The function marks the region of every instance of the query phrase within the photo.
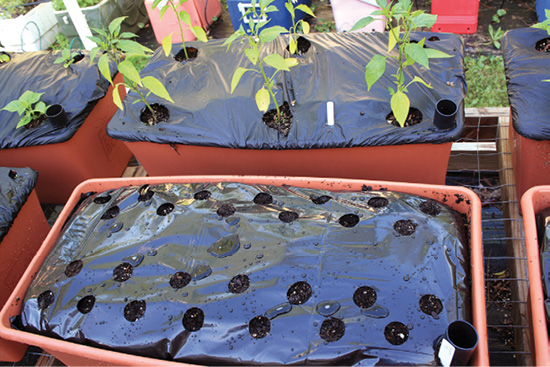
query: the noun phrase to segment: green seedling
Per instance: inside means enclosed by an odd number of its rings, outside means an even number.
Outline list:
[[[192,25],[192,21],[189,13],[184,10],[178,11],[176,3],[172,0],[155,0],[152,6],[154,10],[161,2],[165,1],[166,3],[160,9],[160,17],[162,18],[167,10],[171,9],[174,13],[178,22],[182,44],[186,59],[189,58],[185,45],[184,36],[184,30],[189,29],[199,41],[205,42],[209,41],[206,34],[202,27]],[[172,35],[174,32],[163,38],[162,42],[162,46],[166,56],[170,55],[172,48]],[[180,6],[190,0],[179,0],[178,5]]]
[[[494,29],[490,23],[488,27],[489,36],[490,36],[494,46],[497,50],[501,48],[501,41],[504,34],[504,31],[499,26],[497,30],[494,30]]]
[[[44,116],[48,106],[44,102],[40,101],[40,97],[45,93],[37,93],[27,90],[21,95],[19,99],[10,102],[1,110],[6,110],[10,112],[17,112],[21,118],[16,127],[17,128],[25,126],[34,120],[39,119]]]
[[[400,126],[404,127],[410,109],[410,100],[407,94],[409,86],[414,83],[419,83],[429,88],[433,88],[418,76],[406,83],[405,72],[406,68],[416,63],[428,69],[430,59],[439,58],[448,58],[452,56],[438,50],[423,47],[427,39],[423,38],[417,42],[411,42],[410,37],[411,32],[423,27],[430,28],[436,23],[437,15],[427,14],[421,10],[412,11],[413,5],[410,0],[399,0],[388,3],[384,0],[376,0],[377,4],[381,9],[373,12],[372,16],[381,15],[385,17],[389,40],[386,55],[374,55],[366,66],[365,75],[368,90],[385,74],[387,58],[394,59],[398,64],[398,69],[393,75],[396,88],[388,87],[391,97],[391,109]],[[352,27],[351,31],[363,28],[374,21],[373,17],[369,16],[361,19]]]
[[[264,46],[274,41],[281,34],[289,31],[283,27],[279,26],[265,27],[268,23],[268,13],[279,10],[273,5],[271,5],[274,0],[260,0],[258,4],[255,0],[251,0],[251,6],[242,17],[249,17],[249,33],[246,32],[241,24],[238,30],[229,37],[225,43],[228,47],[236,40],[244,41],[248,46],[244,51],[253,68],[238,67],[233,75],[231,83],[231,93],[233,93],[243,75],[247,72],[252,72],[261,74],[264,80],[262,88],[256,92],[255,99],[258,109],[263,112],[266,113],[272,100],[276,110],[275,121],[276,125],[283,123],[283,117],[277,101],[274,89],[276,76],[279,72],[288,71],[299,62],[294,58],[285,58],[278,54],[261,54]],[[268,67],[276,70],[268,76]]]
[[[54,63],[55,64],[63,63],[63,67],[67,68],[72,64],[75,62],[75,57],[77,57],[80,53],[76,51],[71,52],[71,50],[67,48],[62,50],[62,55],[55,60]]]
[[[293,5],[292,0],[288,0],[285,4],[286,9],[290,13],[292,21],[292,26],[290,30],[290,36],[291,34],[289,45],[289,52],[293,54],[297,54],[297,38],[298,28],[301,27],[303,34],[307,35],[310,31],[310,24],[303,19],[296,21],[296,10],[299,10],[315,18],[314,12],[308,6],[304,4],[300,4],[296,6]]]
[[[6,63],[10,61],[11,59],[9,55],[5,53],[1,53],[0,56],[0,64]]]
[[[501,22],[501,18],[507,13],[505,9],[498,9],[496,13],[492,16],[492,21],[496,23],[500,23]]]

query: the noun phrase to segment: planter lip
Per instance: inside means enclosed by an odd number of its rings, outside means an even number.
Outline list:
[[[520,28],[506,32],[502,41],[503,56],[508,94],[512,113],[512,119],[514,130],[523,137],[534,140],[550,140],[550,134],[547,127],[547,117],[550,112],[550,98],[547,92],[549,83],[542,80],[550,79],[550,53],[535,50],[535,43],[541,39],[550,37],[545,30],[534,28]],[[533,108],[534,104],[538,108]]]
[[[531,317],[531,324],[536,364],[538,366],[547,366],[550,361],[550,340],[548,336],[548,327],[546,319],[546,313],[544,305],[544,293],[541,281],[542,277],[536,220],[536,214],[546,207],[550,207],[550,200],[542,200],[541,197],[545,196],[550,197],[550,186],[536,186],[531,188],[524,193],[521,199],[521,203],[525,233],[526,254],[528,259],[528,270]]]
[[[471,265],[473,279],[472,298],[477,304],[484,302],[483,274],[479,269],[483,269],[481,245],[481,204],[479,198],[471,190],[461,187],[452,187],[437,185],[423,185],[380,181],[332,179],[300,177],[250,176],[171,176],[167,177],[153,177],[122,179],[94,179],[83,182],[75,190],[34,259],[0,313],[0,334],[3,338],[40,346],[49,352],[55,354],[54,352],[76,354],[85,359],[95,360],[97,353],[97,348],[54,340],[53,345],[51,338],[11,329],[9,316],[16,314],[20,305],[16,297],[22,297],[31,280],[33,274],[41,265],[41,258],[45,257],[53,246],[73,206],[80,198],[80,192],[102,191],[121,186],[165,183],[222,182],[237,182],[278,186],[293,185],[303,187],[326,189],[336,191],[361,191],[363,185],[372,186],[374,190],[384,187],[390,190],[427,196],[431,192],[439,198],[455,198],[455,194],[462,195],[467,199],[455,202],[449,199],[448,205],[468,215],[470,222],[471,241],[469,246],[472,246]],[[472,306],[473,322],[480,336],[479,346],[476,355],[475,364],[488,365],[488,355],[485,308]],[[108,358],[111,363],[122,365],[127,364],[138,365],[175,365],[174,362],[162,361],[149,358],[132,356],[122,353],[102,350],[102,358]]]
[[[99,8],[106,3],[109,2],[114,1],[112,0],[102,0],[102,1],[95,5],[82,8],[80,9],[84,12],[91,11]],[[68,14],[68,11],[66,10],[55,10],[54,8],[54,14],[59,15],[63,15]]]
[[[276,130],[267,128],[262,121],[263,113],[258,110],[250,91],[259,89],[264,80],[255,73],[245,73],[234,92],[230,93],[231,78],[237,66],[248,65],[242,44],[234,43],[228,52],[221,39],[207,43],[191,42],[185,44],[199,48],[199,56],[191,62],[179,66],[159,48],[141,73],[142,76],[153,76],[163,82],[175,103],[151,97],[150,103],[164,103],[171,111],[171,121],[151,126],[143,125],[138,118],[143,103],[131,104],[140,98],[134,93],[129,93],[124,102],[124,111],[118,111],[108,125],[108,135],[116,139],[131,142],[143,141],[165,144],[176,144],[249,149],[298,149],[354,147],[451,142],[460,137],[464,128],[464,107],[465,85],[463,62],[463,41],[459,35],[438,33],[439,41],[426,41],[430,46],[456,56],[448,59],[432,59],[431,73],[426,73],[417,66],[410,66],[412,74],[419,74],[434,87],[430,89],[417,82],[410,87],[411,105],[421,110],[424,118],[422,123],[408,128],[398,128],[387,124],[386,117],[391,111],[387,87],[393,84],[389,78],[382,78],[367,94],[364,78],[364,67],[373,55],[386,52],[388,33],[319,33],[306,36],[312,45],[310,51],[298,58],[299,64],[288,72],[277,75],[279,85],[277,94],[279,101],[297,101],[292,108],[294,119],[288,138],[279,137]],[[457,126],[446,131],[437,131],[433,125],[433,112],[437,101],[442,98],[452,99],[458,105]],[[274,40],[273,51],[287,55],[287,35]],[[335,104],[335,126],[327,126],[326,104],[329,100]],[[420,39],[435,34],[431,32],[414,32],[411,36]],[[387,75],[394,70],[388,65]],[[351,66],[345,70],[342,63]]]

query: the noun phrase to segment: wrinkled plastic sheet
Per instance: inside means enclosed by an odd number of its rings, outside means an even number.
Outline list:
[[[132,104],[140,98],[134,93],[129,93],[124,100],[124,111],[118,111],[108,125],[108,135],[118,140],[250,149],[298,149],[355,147],[420,143],[442,143],[456,140],[463,132],[464,118],[463,101],[466,91],[463,63],[463,42],[459,36],[451,34],[417,32],[410,38],[419,40],[423,37],[438,36],[440,41],[426,41],[426,46],[449,53],[453,58],[431,59],[429,71],[423,67],[413,66],[407,68],[406,77],[409,81],[417,74],[433,87],[432,90],[417,82],[408,88],[412,106],[420,110],[424,118],[423,123],[404,129],[387,124],[386,117],[391,111],[388,87],[395,87],[392,76],[397,70],[397,62],[389,63],[384,75],[368,92],[364,74],[366,65],[374,55],[387,53],[387,35],[382,33],[323,33],[307,35],[312,47],[305,55],[297,57],[300,63],[288,72],[279,73],[276,78],[276,92],[279,103],[296,101],[291,111],[294,117],[288,137],[279,136],[278,131],[266,127],[262,120],[263,113],[256,106],[254,95],[263,86],[263,78],[260,73],[246,72],[233,94],[230,93],[231,79],[237,67],[253,68],[244,53],[245,45],[237,41],[228,50],[221,39],[206,43],[190,42],[185,44],[199,49],[198,58],[182,63],[175,62],[172,55],[166,57],[162,48],[158,49],[142,72],[141,76],[154,76],[163,82],[175,104],[150,95],[150,102],[163,104],[170,109],[170,121],[152,126],[144,125],[139,119],[144,103]],[[459,109],[456,128],[446,131],[438,131],[432,126],[436,102],[443,98],[450,99],[457,103]],[[282,36],[262,51],[289,56],[286,38]],[[329,100],[335,103],[335,126],[327,126],[326,104]]]
[[[83,202],[69,221],[27,292],[21,317],[25,330],[88,345],[156,358],[204,364],[352,364],[369,365],[428,364],[434,361],[433,343],[451,321],[469,317],[469,291],[465,283],[467,263],[460,218],[447,207],[438,203],[439,215],[427,215],[419,209],[425,198],[387,191],[353,192],[331,192],[293,187],[253,186],[237,183],[211,184],[164,184],[146,188],[126,187],[91,196]],[[337,341],[327,342],[319,336],[324,320],[333,317],[345,323],[345,334]],[[384,337],[385,326],[395,321],[408,325],[409,339],[400,345],[391,345]],[[296,282],[308,282],[313,293],[305,303],[291,305],[286,297],[290,287]],[[354,301],[354,292],[361,286],[371,287],[377,291],[377,302],[369,308],[359,308]],[[443,310],[437,317],[420,312],[419,299],[428,293],[442,300]],[[270,318],[271,331],[263,338],[252,338],[248,325],[253,318],[262,315]],[[198,331],[187,331],[183,325],[186,312],[195,306],[204,312],[204,324]],[[124,315],[126,305],[134,301],[145,301],[144,316],[130,323]],[[228,284],[235,275],[248,275],[250,287],[241,293],[230,293]],[[131,278],[122,282],[114,281],[113,270],[124,262],[134,266]],[[412,235],[397,235],[393,223],[408,218],[417,224]],[[173,289],[169,283],[175,272],[185,272],[193,278],[184,288]],[[96,297],[90,313],[82,314],[76,306],[86,296]],[[45,292],[52,292],[54,303],[42,310],[38,310],[38,297]],[[68,265],[79,259],[83,266],[79,273],[70,277],[65,274]],[[260,206],[252,201],[260,193],[270,193],[274,201]],[[353,227],[345,227],[339,223],[348,214],[357,215],[360,221]],[[287,224],[279,219],[280,212],[295,211],[300,217]],[[236,208],[234,214],[224,218],[216,213],[227,203]],[[389,206],[384,207],[371,206],[370,198],[387,198]],[[207,200],[196,200],[193,195],[205,189],[212,194]],[[173,211],[164,216],[156,214],[169,203],[174,205]],[[325,196],[333,198],[324,204],[314,204],[311,199]],[[117,206],[120,214],[107,219]],[[153,191],[153,197],[140,196]]]
[[[550,288],[550,209],[546,209],[537,217],[537,224],[539,231],[540,245],[542,282],[545,295],[544,304],[545,302],[546,318],[547,322],[550,321],[550,298],[549,294]]]
[[[67,68],[60,64],[54,64],[55,60],[62,55],[60,51],[52,52],[40,51],[23,53],[10,53],[11,61],[0,65],[0,87],[2,91],[0,98],[0,108],[4,107],[10,102],[18,99],[27,90],[39,93],[45,93],[41,98],[47,105],[56,104],[61,104],[68,115],[69,122],[65,128],[56,128],[47,120],[34,128],[15,128],[20,119],[20,115],[4,110],[0,112],[0,149],[13,148],[59,143],[69,140],[83,123],[99,99],[105,96],[109,84],[100,74],[96,64],[90,65],[89,55],[85,51],[85,58]],[[110,67],[114,71],[114,63]]]
[[[550,78],[550,54],[536,50],[535,45],[540,40],[549,37],[546,31],[533,28],[522,28],[509,31],[505,34],[502,42],[509,101],[511,108],[513,127],[521,136],[535,140],[550,140],[550,83],[542,81]]]
[[[8,232],[13,222],[34,188],[38,178],[38,173],[30,168],[14,168],[0,167],[0,242]]]

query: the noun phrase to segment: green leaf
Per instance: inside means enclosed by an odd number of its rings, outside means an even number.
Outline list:
[[[32,121],[32,117],[28,115],[23,115],[25,116],[22,116],[19,122],[16,127],[17,128],[18,128],[22,127],[26,125]]]
[[[350,30],[351,33],[351,31],[355,31],[357,30],[365,27],[371,23],[375,20],[373,17],[369,16],[362,18],[358,21],[356,23]]]
[[[116,37],[119,35],[122,22],[127,18],[127,16],[123,16],[121,17],[115,18],[109,25],[109,32]]]
[[[289,42],[289,51],[291,54],[295,54],[297,50],[297,44],[293,37],[292,36]]]
[[[273,3],[274,0],[259,0],[259,5],[261,9],[265,9],[266,8]]]
[[[65,58],[63,57],[58,57],[54,62],[54,64],[57,64],[65,62]]]
[[[255,98],[257,106],[259,110],[265,113],[268,110],[270,102],[270,96],[268,91],[263,86],[256,94]]]
[[[420,83],[429,88],[432,89],[432,86],[430,85],[422,79],[420,78],[421,77],[415,76],[411,82],[412,83],[416,83],[414,82]]]
[[[109,36],[106,31],[102,29],[98,29],[94,28],[93,30],[97,33],[105,38],[108,38]],[[101,40],[100,41],[101,43]]]
[[[38,93],[26,90],[19,99],[20,101],[29,104],[27,105],[31,105],[39,101],[41,96],[45,93]]]
[[[426,51],[421,43],[411,43],[405,45],[405,54],[419,64],[429,69],[429,59]]]
[[[191,30],[198,40],[202,42],[208,42],[208,38],[203,28],[199,26],[193,26],[195,27],[191,27]]]
[[[278,8],[276,6],[272,5],[268,6],[268,7],[264,9],[264,13],[267,13],[274,12],[278,11]]]
[[[293,20],[295,17],[295,12],[294,7],[290,2],[286,2],[285,5],[285,6],[287,10],[290,14]]]
[[[140,86],[142,86],[142,81],[138,71],[137,70],[131,61],[125,60],[121,62],[120,62],[118,66],[118,70],[122,73],[124,77]]]
[[[417,16],[413,17],[412,20],[413,24],[418,28],[422,27],[431,28],[435,23],[437,19],[437,15],[433,14],[422,13]]]
[[[35,105],[34,110],[40,112],[41,114],[45,114],[47,107],[45,103],[41,101],[40,101]]]
[[[111,73],[109,65],[109,58],[108,54],[103,54],[99,59],[98,63],[98,67],[100,72],[105,79],[109,81],[110,84],[113,84]]]
[[[410,101],[406,94],[401,91],[397,91],[391,98],[391,108],[398,123],[403,127],[406,121],[409,111],[410,105]]]
[[[179,12],[179,16],[181,20],[181,21],[189,26],[192,26],[192,22],[191,17],[188,12],[184,11],[186,10],[182,10]]]
[[[288,68],[290,68],[299,64],[298,60],[295,58],[285,58],[285,62]]]
[[[454,56],[452,55],[450,55],[442,51],[434,49],[429,48],[425,48],[427,49],[424,49],[429,59],[438,58],[450,58]]]
[[[162,19],[166,12],[169,8],[169,7],[168,3],[166,6],[162,7],[159,14],[160,14],[160,19]]]
[[[282,33],[288,32],[286,31],[288,30],[281,26],[274,26],[272,27],[266,28],[261,31],[259,35],[260,40],[264,43],[268,43],[273,41]]]
[[[384,73],[386,68],[386,58],[376,53],[370,60],[366,67],[365,74],[365,78],[369,91],[371,88]]]
[[[299,10],[313,17],[315,17],[315,15],[309,6],[308,6],[304,4],[300,4],[296,6],[296,10]]]
[[[302,20],[302,29],[304,34],[307,35],[310,33],[310,27],[309,23]]]
[[[93,36],[90,36],[87,38],[97,44],[99,44],[103,41],[97,37]]]
[[[97,54],[100,50],[100,48],[98,47],[94,47],[90,52],[89,56],[90,58],[90,64],[92,64]]]
[[[1,110],[6,110],[10,112],[18,112],[20,116],[25,110],[25,106],[18,100],[15,100],[10,102]]]
[[[399,26],[397,26],[397,27],[389,31],[388,49],[388,53],[393,49],[398,42],[399,40],[401,27]]]
[[[248,48],[244,50],[245,54],[250,61],[253,65],[256,65],[259,59],[259,57],[260,53],[258,48]]]
[[[137,42],[130,40],[120,40],[117,45],[118,48],[127,54],[130,53],[138,55],[146,56],[148,54],[152,54],[153,52],[152,50],[142,45]]]
[[[174,102],[162,83],[157,79],[151,76],[147,76],[143,78],[142,79],[143,85],[153,93],[159,97],[174,103]]]
[[[389,8],[388,7],[389,5],[387,0],[376,0],[376,2],[378,6],[379,7],[383,9]]]
[[[290,70],[285,58],[278,54],[270,54],[263,58],[262,62],[278,70],[290,71],[288,70]]]
[[[124,32],[118,37],[120,38],[127,39],[136,38],[139,37],[135,34],[131,32]]]
[[[231,93],[233,93],[239,82],[242,76],[248,69],[242,67],[238,67],[233,75],[231,85]]]
[[[165,55],[165,56],[169,56],[171,52],[172,46],[172,33],[171,33],[162,39],[162,47],[164,51]]]
[[[114,104],[121,110],[124,110],[118,87],[120,85],[125,85],[122,83],[118,83],[113,89],[112,97],[113,99]]]
[[[162,0],[154,0],[152,6],[153,9],[155,9]]]
[[[227,45],[229,50],[230,45],[237,39],[241,38],[242,34],[241,34],[240,30],[236,30],[231,36],[227,38],[223,44],[223,45]]]

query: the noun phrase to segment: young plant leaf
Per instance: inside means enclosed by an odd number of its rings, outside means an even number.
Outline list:
[[[436,58],[449,58],[454,57],[442,51],[434,49],[429,48],[425,48],[427,49],[424,49],[426,54],[429,59]]]
[[[239,82],[242,76],[248,69],[242,67],[238,67],[233,75],[231,85],[231,93],[233,93]]]
[[[315,17],[315,15],[311,9],[310,7],[305,4],[300,4],[296,6],[296,9],[301,11],[311,16],[311,17]]]
[[[172,48],[172,36],[173,32],[163,38],[162,43],[162,47],[166,56],[168,57],[170,55]]]
[[[15,129],[20,128],[26,125],[32,121],[32,117],[28,115],[23,115],[17,125]]]
[[[365,79],[369,90],[384,73],[386,68],[386,58],[383,56],[378,54],[373,56],[367,65],[365,71]]]
[[[19,100],[22,102],[26,103],[29,105],[31,105],[39,101],[41,96],[45,93],[38,93],[26,90],[22,95]]]
[[[164,16],[166,12],[169,8],[169,7],[168,3],[167,5],[161,8],[160,13],[160,18],[161,20]]]
[[[204,42],[208,42],[208,38],[203,28],[199,26],[195,26],[190,28],[193,33],[199,41]]]
[[[188,12],[184,11],[186,10],[181,10],[178,15],[179,15],[180,20],[185,24],[191,27],[192,26],[192,22],[191,17]]]
[[[257,106],[260,111],[265,113],[268,110],[270,102],[270,96],[268,91],[263,86],[256,94],[255,98]]]
[[[118,70],[123,74],[123,76],[132,82],[138,84],[136,85],[142,86],[142,80],[139,74],[139,73],[133,64],[133,63],[127,60],[123,60],[125,61],[120,62],[118,66]]]
[[[153,52],[151,49],[142,45],[137,42],[130,40],[121,40],[117,43],[117,47],[124,52],[128,54],[129,53],[138,55],[142,55],[144,56],[148,54],[152,54]]]
[[[400,26],[397,26],[397,27],[389,32],[388,51],[387,49],[388,54],[395,46],[398,43],[400,35]]]
[[[260,40],[264,43],[268,43],[273,41],[282,33],[288,32],[286,31],[288,30],[281,26],[274,26],[272,27],[266,28],[261,31],[259,35]]]
[[[421,43],[411,43],[405,45],[405,54],[419,64],[429,69],[429,59],[426,51]]]
[[[124,83],[119,83],[113,88],[113,92],[112,96],[114,104],[121,110],[124,110],[118,87],[121,85],[124,86]]]
[[[294,67],[295,66],[299,64],[298,60],[295,58],[285,58],[285,62],[288,68]]]
[[[124,32],[118,37],[120,38],[127,39],[136,38],[139,37],[135,34],[131,32]]]
[[[288,70],[290,70],[288,65],[286,61],[281,55],[277,54],[270,54],[265,57],[264,57],[262,61],[266,64],[278,70],[290,71]]]
[[[148,89],[151,92],[159,97],[171,102],[174,103],[174,102],[162,83],[157,79],[151,76],[147,76],[142,78],[142,80],[144,87]]]
[[[249,48],[244,50],[245,54],[252,64],[255,65],[258,63],[260,53],[258,48]]]
[[[412,21],[416,27],[417,28],[423,27],[427,28],[431,28],[435,23],[437,19],[437,15],[436,14],[432,14],[422,13],[423,14],[416,15],[412,17]]]
[[[100,48],[98,47],[94,47],[90,52],[89,56],[90,58],[90,64],[92,64],[97,54],[100,50]]]
[[[65,58],[63,57],[58,57],[54,62],[54,64],[57,64],[65,62]]]
[[[416,76],[415,76],[409,85],[410,84],[417,82],[422,84],[428,88],[433,89],[431,85],[430,85],[422,79],[420,77]]]
[[[164,1],[162,0],[154,0],[152,5],[152,9],[155,9],[161,1]]]
[[[25,107],[19,100],[15,100],[10,102],[1,110],[6,110],[10,112],[18,112],[19,116],[20,114],[21,116],[25,109]]]
[[[45,103],[41,101],[40,101],[35,105],[34,110],[40,112],[40,114],[45,114],[47,107]]]
[[[404,127],[409,111],[410,105],[410,101],[406,94],[398,90],[391,98],[391,108],[393,112],[396,119],[402,128]]]
[[[308,22],[303,21],[301,22],[302,26],[302,29],[304,34],[307,35],[310,33],[310,26]]]
[[[111,73],[109,65],[109,58],[108,54],[104,54],[99,58],[98,63],[98,67],[100,72],[105,79],[111,84],[113,84]]]
[[[122,22],[128,17],[126,16],[121,17],[115,18],[113,21],[112,20],[108,27],[110,34],[114,35],[116,38],[119,35]]]
[[[289,43],[289,51],[291,54],[295,54],[297,50],[297,44],[295,40],[291,36]]]
[[[286,2],[285,5],[285,6],[287,10],[290,14],[292,19],[296,18],[295,17],[295,12],[294,7],[290,2]]]
[[[373,17],[369,16],[362,18],[358,21],[355,24],[350,30],[350,32],[355,31],[357,30],[365,27],[371,23],[375,20]]]

